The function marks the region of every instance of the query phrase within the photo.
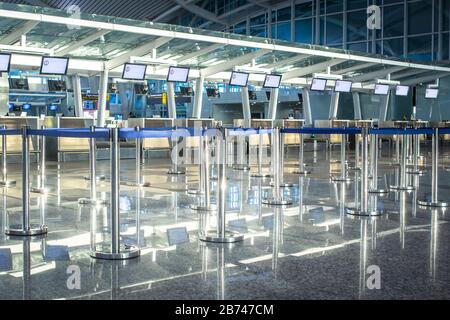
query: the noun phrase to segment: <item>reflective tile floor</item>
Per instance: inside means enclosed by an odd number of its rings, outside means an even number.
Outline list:
[[[289,150],[286,160],[284,181],[295,183],[295,187],[283,189],[284,197],[293,199],[294,205],[282,208],[262,207],[260,200],[271,194],[270,179],[251,178],[248,172],[228,169],[227,210],[227,228],[245,235],[244,242],[231,246],[206,245],[198,240],[199,230],[215,229],[216,213],[200,214],[190,209],[190,205],[198,203],[199,199],[186,193],[185,186],[196,188],[198,184],[197,168],[191,165],[186,176],[170,176],[165,173],[169,167],[167,159],[148,159],[143,169],[144,180],[153,186],[144,188],[121,186],[121,241],[126,244],[138,244],[143,251],[139,258],[123,262],[95,260],[88,256],[92,241],[99,245],[109,241],[109,209],[105,207],[92,208],[78,206],[78,198],[89,196],[89,182],[82,178],[87,174],[88,162],[82,162],[48,163],[46,176],[49,192],[46,196],[31,194],[32,222],[38,222],[40,216],[45,216],[49,231],[46,238],[10,239],[1,232],[0,237],[0,299],[446,299],[450,298],[450,212],[420,208],[416,201],[430,194],[431,167],[427,166],[425,176],[408,175],[409,183],[416,187],[416,192],[391,192],[383,197],[370,197],[370,204],[384,214],[377,219],[357,218],[347,215],[345,208],[354,206],[357,183],[331,183],[330,171],[339,171],[339,148],[330,155],[322,149],[316,152],[307,148],[305,159],[313,173],[307,177],[290,174],[296,167],[296,149]],[[18,182],[16,187],[0,189],[1,227],[21,221],[21,194],[19,169],[11,164],[8,169],[9,178]],[[379,187],[385,187],[395,183],[399,173],[388,150],[383,150],[379,170]],[[445,146],[441,159],[439,192],[442,199],[448,199],[450,178],[446,170],[449,146]],[[123,160],[121,164],[121,179],[132,181],[135,177],[133,160]],[[99,197],[109,199],[109,181],[99,181],[98,186]],[[109,161],[98,161],[99,173],[109,176]],[[422,153],[429,162],[429,147],[423,147]],[[32,166],[32,184],[36,184],[36,168]],[[215,203],[215,183],[210,196]],[[358,175],[358,171],[349,171],[351,178]],[[353,154],[348,163],[353,166]]]

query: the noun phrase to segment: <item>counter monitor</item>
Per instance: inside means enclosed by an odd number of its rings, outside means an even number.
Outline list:
[[[229,85],[234,86],[246,87],[248,82],[249,74],[250,73],[241,72],[237,72],[233,71],[230,78]]]
[[[427,88],[425,94],[425,98],[430,99],[435,99],[437,98],[439,93],[439,89],[435,88]]]
[[[10,68],[11,54],[5,53],[0,53],[0,72],[9,72]]]
[[[396,87],[396,96],[407,96],[409,92],[409,86],[399,85],[397,86]]]
[[[324,91],[326,87],[327,80],[326,79],[314,78],[313,78],[311,83],[310,90],[315,91]]]
[[[335,83],[334,91],[336,92],[349,93],[351,92],[352,86],[352,81],[342,80],[336,80]]]
[[[188,80],[190,68],[182,67],[176,67],[171,66],[169,69],[167,79],[168,82],[187,82]]]
[[[66,75],[67,73],[68,68],[69,58],[61,57],[47,57],[43,56],[42,59],[41,63],[40,74],[55,75]]]
[[[389,91],[389,85],[381,84],[375,84],[374,90],[374,94],[377,95],[388,95]]]
[[[264,84],[263,87],[266,88],[279,88],[281,81],[282,76],[280,75],[271,74],[267,74],[265,78]]]
[[[147,65],[143,64],[137,64],[125,63],[124,66],[122,75],[122,79],[129,80],[144,80],[145,78],[146,73]]]

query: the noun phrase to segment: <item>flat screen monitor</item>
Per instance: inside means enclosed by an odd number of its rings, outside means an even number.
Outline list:
[[[425,94],[425,98],[430,99],[435,99],[437,98],[439,93],[439,89],[435,88],[427,88]]]
[[[336,92],[349,93],[351,92],[352,86],[352,81],[342,80],[336,80],[335,83],[334,91]]]
[[[125,63],[124,66],[122,75],[122,79],[131,80],[144,80],[146,75],[147,65],[143,64],[137,64]]]
[[[11,54],[4,53],[0,53],[0,72],[9,72],[10,68]]]
[[[176,67],[171,66],[169,69],[167,79],[168,82],[187,82],[188,80],[190,68],[184,67]]]
[[[65,91],[67,90],[66,86],[66,82],[62,80],[49,80],[47,81],[48,85],[48,88],[49,92],[56,92]]]
[[[15,106],[14,103],[9,103],[9,110],[13,110]]]
[[[167,234],[168,242],[170,246],[181,244],[189,242],[189,235],[187,231],[186,227],[175,227],[177,228],[173,228],[167,229]]]
[[[408,96],[409,90],[409,86],[399,85],[397,86],[396,87],[396,96]]]
[[[310,89],[314,91],[324,91],[326,87],[327,80],[326,79],[314,78],[312,80]]]
[[[234,86],[238,86],[243,87],[247,86],[249,75],[249,73],[241,72],[235,72],[233,71],[230,78],[229,85]]]
[[[53,105],[53,104],[49,106],[49,110],[52,111],[56,111],[57,109],[57,105]]]
[[[28,110],[31,108],[31,104],[23,104],[22,106],[22,110],[25,110],[23,111]]]
[[[374,94],[377,95],[388,95],[389,91],[389,85],[381,84],[375,84],[374,90]]]
[[[44,57],[46,56],[42,57],[40,73],[42,74],[55,75],[66,75],[68,70],[69,58],[61,57]]]
[[[279,88],[281,81],[282,77],[281,75],[269,74],[267,75],[266,75],[263,87],[266,88]]]

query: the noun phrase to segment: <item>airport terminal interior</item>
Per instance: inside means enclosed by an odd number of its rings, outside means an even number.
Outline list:
[[[0,2],[0,299],[27,300],[117,300],[140,299],[159,300],[450,299],[450,1],[440,0],[171,0],[162,1],[116,0],[12,0]]]

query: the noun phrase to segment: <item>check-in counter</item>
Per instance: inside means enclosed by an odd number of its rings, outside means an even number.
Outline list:
[[[134,128],[138,126],[141,128],[171,128],[175,126],[175,119],[171,118],[128,118],[128,128]],[[171,151],[171,145],[170,138],[143,138],[142,145],[143,151],[147,154],[152,151]]]
[[[44,120],[37,117],[26,117],[6,116],[2,116],[0,119],[0,126],[4,126],[8,129],[20,129],[25,126],[28,126],[32,129],[38,129],[44,124]],[[22,139],[20,135],[11,135],[7,137],[7,154],[12,154],[17,155],[22,153]],[[32,137],[30,140],[29,147],[30,153],[40,153],[39,139],[36,137]],[[2,146],[2,139],[0,139],[0,149]]]
[[[300,143],[300,136],[299,134],[291,133],[286,133],[288,134],[284,134],[284,145],[287,147],[292,146],[296,146],[297,148]],[[302,128],[304,125],[305,120],[303,119],[286,119],[282,120],[282,127],[285,128]]]
[[[60,137],[56,139],[57,149],[57,157],[58,161],[65,161],[65,155],[69,153],[89,153],[89,139],[85,139],[64,137]],[[56,128],[88,128],[94,125],[94,118],[68,117],[56,117]],[[51,145],[53,141],[51,139],[47,139],[47,146],[50,146],[46,149],[53,149]],[[54,159],[54,156],[50,157]],[[97,140],[97,145],[99,142]]]

